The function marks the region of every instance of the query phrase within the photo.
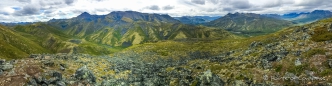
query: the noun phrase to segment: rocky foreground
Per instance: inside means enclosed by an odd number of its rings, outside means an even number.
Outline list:
[[[230,64],[230,62],[239,61],[242,59],[238,58],[226,58],[236,51],[225,53],[220,56],[211,56],[207,53],[197,52],[190,53],[190,57],[184,57],[181,59],[167,59],[158,57],[150,58],[145,58],[129,50],[129,55],[118,54],[119,57],[99,56],[92,56],[84,54],[36,54],[30,55],[30,58],[24,59],[7,61],[3,60],[0,61],[1,72],[0,83],[1,86],[21,86],[25,85],[30,86],[165,86],[220,86],[247,86],[245,85],[256,86],[284,85],[286,84],[275,83],[269,80],[263,81],[259,81],[244,74],[234,75],[230,77],[226,76],[222,77],[214,72],[216,70],[225,71],[224,68],[217,68],[213,69],[207,65],[203,65],[205,62],[216,63],[212,65],[221,65]],[[258,66],[263,69],[271,69],[271,66],[269,62],[266,63],[262,62]],[[265,58],[267,55],[262,55],[262,61],[268,60],[269,61],[273,58]],[[283,76],[288,77],[297,76],[292,73],[288,73]],[[328,86],[332,83],[324,83],[314,84],[316,85]],[[271,57],[278,57],[282,56],[282,53],[276,53],[276,55]],[[254,46],[261,44],[256,42],[249,46]],[[145,53],[145,55],[151,55],[154,53]],[[332,60],[329,60],[331,68],[332,66]],[[231,70],[226,70],[227,72],[231,72],[232,68],[228,68]],[[248,63],[240,63],[244,65]],[[238,76],[242,76],[242,78],[238,78]]]
[[[58,54],[54,55],[46,54],[35,54],[29,56],[32,57],[27,59],[15,60],[7,61],[1,60],[1,78],[0,86],[20,86],[24,85],[33,86],[83,86],[89,85],[96,86],[128,86],[132,85],[137,86],[148,86],[171,85],[182,85],[186,86],[191,85],[199,85],[204,86],[208,85],[217,86],[222,86],[226,84],[220,77],[212,73],[211,70],[207,70],[198,75],[194,75],[193,71],[186,68],[180,67],[176,67],[189,61],[187,60],[177,60],[177,61],[170,59],[157,60],[152,62],[145,62],[142,60],[133,57],[121,58],[117,58],[105,56],[92,56],[81,54],[69,55],[71,54]],[[197,69],[203,69],[200,67],[194,67]],[[175,67],[171,69],[171,70],[167,67]]]

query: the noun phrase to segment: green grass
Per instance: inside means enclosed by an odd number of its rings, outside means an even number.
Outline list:
[[[241,37],[224,39],[215,39],[211,38],[199,39],[184,40],[186,41],[180,40],[172,40],[162,41],[155,43],[145,43],[140,45],[136,45],[132,46],[124,50],[133,50],[141,52],[148,51],[156,52],[158,54],[164,56],[170,56],[174,55],[174,56],[178,55],[175,53],[180,53],[184,56],[189,52],[197,52],[195,51],[204,52],[208,52],[212,54],[213,55],[217,55],[223,52],[227,52],[231,50],[240,49],[247,49],[250,44],[255,41],[258,42],[262,42],[263,44],[274,43],[272,42],[277,42],[279,38],[279,36],[285,34],[285,32],[288,32],[288,30],[284,30],[271,34],[265,35],[252,37],[246,38]],[[260,55],[259,54],[259,53],[254,53],[250,55],[255,57]]]
[[[314,55],[319,54],[324,55],[326,51],[325,49],[312,49],[310,50],[304,53],[306,54],[303,54],[307,57],[312,57]]]
[[[0,26],[0,50],[1,58],[7,59],[11,59],[24,58],[29,56],[29,54],[53,53],[71,53],[74,49],[76,52],[74,53],[84,53],[94,55],[107,55],[112,53],[121,51],[124,47],[112,47],[107,45],[92,43],[94,42],[89,42],[84,40],[82,44],[78,44],[70,42],[71,39],[80,39],[81,41],[81,38],[64,34],[63,32],[58,29],[48,25],[41,23],[31,24],[33,25],[20,26],[20,25],[10,29],[3,26]],[[119,34],[114,34],[117,35]]]
[[[118,52],[124,49],[124,47],[114,47],[106,45],[92,43],[90,42],[85,42],[81,44],[79,44],[78,48],[79,46],[82,50],[79,51],[82,53],[84,53],[94,55],[108,55],[113,53]]]
[[[23,36],[19,35],[21,34],[16,33],[10,29],[0,25],[0,53],[3,58],[8,59],[12,59],[23,58],[28,57],[29,54],[36,53],[49,53],[50,51],[44,48],[43,48],[36,43]]]
[[[56,28],[42,23],[35,23],[35,24],[23,26],[18,25],[12,30],[14,30],[19,34],[20,34],[29,39],[37,43],[43,47],[48,49],[52,51],[53,53],[63,50],[61,49],[66,49],[66,47],[70,46],[65,41],[69,40],[71,37],[63,33],[63,32]]]
[[[247,36],[251,36],[264,35],[264,33],[273,33],[286,27],[292,26],[294,24],[290,22],[285,20],[280,20],[272,18],[265,17],[257,14],[232,14],[230,15],[226,15],[226,16],[208,23],[206,24],[209,26],[215,27],[223,29],[226,29],[230,31],[238,32],[242,32],[242,35]]]
[[[277,65],[275,68],[276,73],[277,72],[281,72],[283,67],[282,65]]]
[[[323,26],[319,27],[316,27],[313,35],[312,36],[311,40],[318,42],[332,40],[332,32],[330,32],[326,29],[329,28],[325,26],[321,27]]]
[[[324,71],[320,72],[319,71],[319,75],[325,77],[323,76],[328,76],[332,74],[332,70],[330,69],[325,69]]]
[[[296,74],[298,77],[302,72],[303,74],[304,70],[308,69],[309,64],[308,66],[308,64],[304,64],[297,66],[293,66],[289,67],[288,72],[290,72]]]

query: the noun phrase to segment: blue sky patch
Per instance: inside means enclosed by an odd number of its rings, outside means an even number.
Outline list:
[[[12,9],[15,9],[13,10],[17,11],[22,9],[19,7],[12,7]]]

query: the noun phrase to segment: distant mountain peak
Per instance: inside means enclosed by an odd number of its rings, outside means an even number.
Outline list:
[[[230,31],[243,33],[246,34],[251,34],[255,35],[260,34],[271,33],[279,30],[285,27],[292,25],[292,23],[288,21],[275,18],[267,17],[264,15],[252,13],[238,13],[239,12],[232,14],[233,13],[229,13],[223,17],[220,18],[210,22],[206,23],[207,26],[214,27],[222,29],[225,29]]]
[[[135,11],[114,11],[108,14],[109,15],[119,15],[119,14],[123,16],[134,15],[146,15],[144,16],[153,15],[160,16],[169,17],[167,16],[171,17],[167,14],[163,14],[151,13],[143,13]]]
[[[220,18],[220,16],[183,16],[181,17],[173,17],[176,19],[180,21],[185,24],[190,24],[194,25],[206,23],[214,20]]]
[[[240,16],[253,17],[263,17],[259,15],[261,14],[249,13],[241,13],[237,12],[233,14],[232,13],[228,13],[228,14],[224,16],[226,17],[236,17]]]
[[[77,17],[87,17],[91,16],[88,12],[84,12]]]
[[[311,13],[332,13],[328,10],[315,10]]]
[[[180,22],[178,21],[167,14],[163,14],[147,13],[143,13],[135,11],[114,11],[110,13],[107,16],[113,17],[115,20],[121,20],[123,18],[127,18],[135,21],[139,20],[148,21],[162,21],[176,23]]]
[[[131,14],[131,15],[135,14],[136,15],[142,14],[146,14],[148,13],[143,13],[135,11],[114,11],[108,14],[109,15],[113,15],[117,14],[126,15]]]

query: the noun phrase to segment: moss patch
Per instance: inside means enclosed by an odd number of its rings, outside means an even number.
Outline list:
[[[313,33],[311,40],[317,42],[325,41],[332,40],[332,32],[330,32],[326,29],[329,27],[323,26],[319,26],[321,27],[316,27],[314,31],[314,35]]]

